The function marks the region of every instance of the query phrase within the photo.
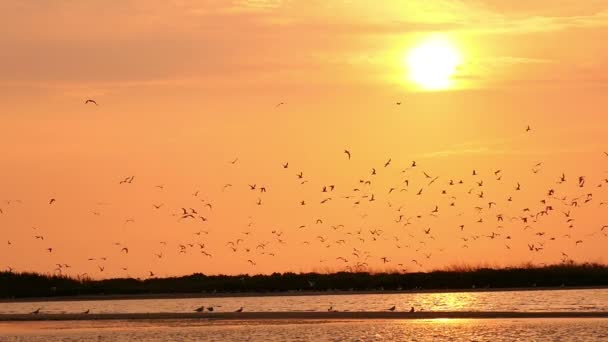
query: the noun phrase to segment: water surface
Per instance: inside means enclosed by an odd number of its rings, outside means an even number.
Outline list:
[[[459,340],[478,341],[608,341],[608,319],[553,319],[549,320],[535,319],[494,319],[472,320],[448,319],[450,320],[425,320],[305,321],[273,321],[213,322],[193,320],[179,321],[168,320],[154,321],[118,321],[38,322],[0,323],[0,341],[14,342],[71,341],[258,341],[451,341]]]
[[[90,309],[92,313],[152,313],[159,312],[176,313],[191,312],[199,306],[212,306],[217,311],[233,311],[241,307],[246,311],[266,312],[271,311],[289,312],[308,311],[326,311],[331,305],[335,310],[346,311],[383,311],[395,304],[397,311],[407,311],[413,306],[419,311],[476,311],[555,312],[608,311],[608,289],[585,289],[579,290],[498,291],[480,292],[428,293],[353,294],[329,295],[238,297],[192,298],[67,301],[0,303],[0,314],[24,314],[40,308],[43,313],[77,313]]]

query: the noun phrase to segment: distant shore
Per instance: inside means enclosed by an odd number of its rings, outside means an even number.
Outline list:
[[[93,314],[0,314],[0,322],[58,321],[97,320],[176,320],[191,319],[213,321],[231,320],[235,321],[256,320],[333,320],[337,319],[348,320],[375,319],[496,319],[501,318],[506,319],[547,318],[608,318],[608,311],[600,312],[452,312],[387,312],[339,311],[341,312],[254,312],[228,313],[224,312],[218,313],[155,313]]]
[[[356,272],[318,273],[280,273],[249,275],[209,275],[198,273],[177,277],[137,279],[133,278],[114,278],[102,279],[80,278],[54,274],[0,272],[0,301],[85,300],[96,300],[229,297],[329,295],[407,293],[514,291],[573,289],[608,289],[608,265],[588,263],[561,263],[539,267],[531,265],[493,269],[464,267],[428,272],[405,273],[401,272],[381,273]]]
[[[243,292],[229,293],[225,292],[219,293],[163,293],[141,294],[111,294],[62,296],[46,297],[4,298],[0,298],[0,303],[17,303],[40,302],[67,301],[93,301],[116,300],[134,300],[157,299],[179,299],[202,298],[259,297],[292,296],[318,296],[341,295],[391,294],[441,293],[483,292],[536,291],[567,290],[608,289],[608,286],[581,286],[579,287],[548,287],[494,288],[449,289],[435,289],[391,290],[379,291],[381,290],[363,291],[345,291],[341,290],[331,291],[299,291],[277,292]]]

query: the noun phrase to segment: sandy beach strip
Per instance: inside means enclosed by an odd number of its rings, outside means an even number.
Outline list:
[[[166,320],[187,319],[210,320],[312,320],[343,319],[351,319],[355,320],[366,319],[472,319],[512,318],[608,318],[608,311],[590,312],[417,312],[413,313],[407,312],[345,312],[250,312],[182,313],[115,313],[83,314],[79,313],[53,314],[0,314],[0,321],[61,321],[84,320]]]

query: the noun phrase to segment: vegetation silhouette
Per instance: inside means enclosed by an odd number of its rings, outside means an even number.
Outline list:
[[[446,269],[423,273],[386,272],[382,273],[355,272],[319,273],[275,273],[268,275],[206,275],[198,273],[186,276],[178,277],[140,279],[128,278],[103,279],[97,280],[89,278],[74,278],[63,275],[50,275],[31,273],[0,272],[0,299],[36,297],[114,295],[209,294],[266,293],[348,291],[400,291],[423,290],[455,290],[548,287],[591,287],[608,286],[608,265],[589,263],[578,264],[571,262],[539,267],[530,264],[504,268],[489,268],[462,266],[453,266]]]

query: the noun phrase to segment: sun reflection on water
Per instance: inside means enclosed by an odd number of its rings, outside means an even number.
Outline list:
[[[466,309],[469,311],[474,311],[477,306],[477,298],[471,293],[462,292],[460,293],[434,293],[425,295],[418,304],[420,308],[425,311],[459,311]]]

